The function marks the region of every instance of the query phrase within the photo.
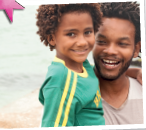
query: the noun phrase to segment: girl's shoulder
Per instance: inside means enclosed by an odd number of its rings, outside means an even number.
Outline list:
[[[52,78],[52,76],[57,78],[58,77],[63,76],[66,72],[67,74],[67,69],[66,68],[63,64],[56,62],[52,62],[50,66],[48,67],[48,71],[46,77],[46,78],[51,76]]]
[[[84,66],[86,70],[90,71],[94,71],[94,64],[91,64],[87,59],[83,62],[83,66]]]
[[[50,66],[48,67],[48,71],[46,77],[46,78],[42,86],[42,88],[53,88],[60,87],[64,82],[64,78],[65,78],[67,74],[66,75],[67,72],[64,66],[56,62],[57,63],[52,62]]]

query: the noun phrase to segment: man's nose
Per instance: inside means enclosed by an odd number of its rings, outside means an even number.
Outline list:
[[[77,43],[77,46],[86,46],[88,43],[84,36],[79,36]]]
[[[117,55],[118,50],[116,49],[118,49],[115,43],[112,43],[108,45],[108,47],[107,45],[103,51],[105,53],[109,55]]]

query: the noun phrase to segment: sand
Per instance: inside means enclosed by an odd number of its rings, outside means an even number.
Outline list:
[[[42,111],[43,107],[38,100],[38,97],[39,89],[36,89],[36,90],[27,95],[11,104],[8,105],[0,109],[0,128],[36,128],[40,126],[41,117],[42,115]]]

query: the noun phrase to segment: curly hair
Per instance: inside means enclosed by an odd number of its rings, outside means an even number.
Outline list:
[[[37,25],[39,29],[36,33],[40,35],[40,39],[42,43],[43,41],[46,46],[48,46],[49,44],[51,52],[55,47],[50,44],[47,39],[49,36],[49,41],[53,40],[52,39],[52,34],[54,34],[57,29],[58,26],[60,22],[61,16],[66,13],[75,12],[87,12],[91,15],[93,23],[94,31],[95,34],[97,32],[99,27],[101,24],[102,14],[100,10],[100,4],[96,3],[91,3],[89,4],[64,4],[44,5],[40,5],[38,9],[37,10],[38,13],[36,17],[37,19],[36,25]]]
[[[130,22],[134,24],[135,28],[135,44],[140,41],[141,41],[140,30],[140,11],[139,4],[136,2],[113,2],[109,3],[101,3],[101,10],[103,14],[103,17],[109,17],[109,18],[113,17],[118,18],[129,20]]]

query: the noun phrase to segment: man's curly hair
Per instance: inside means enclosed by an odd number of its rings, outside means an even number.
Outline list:
[[[52,39],[52,34],[54,34],[57,29],[58,26],[62,15],[66,13],[75,12],[87,12],[91,15],[93,23],[94,31],[95,34],[97,32],[99,27],[101,24],[102,14],[100,10],[100,4],[96,3],[92,3],[88,4],[65,4],[43,5],[39,6],[38,10],[37,8],[38,13],[36,18],[37,18],[36,26],[37,25],[39,29],[36,33],[40,35],[41,42],[45,42],[44,43],[47,47],[49,44],[51,52],[55,47],[50,44],[49,43],[47,39],[49,35],[49,41],[53,40]]]
[[[118,18],[129,20],[130,22],[134,24],[135,28],[135,44],[140,41],[141,41],[140,30],[140,11],[139,4],[136,2],[113,2],[109,3],[101,3],[101,10],[103,14],[103,17],[107,17],[109,18],[113,17]]]

